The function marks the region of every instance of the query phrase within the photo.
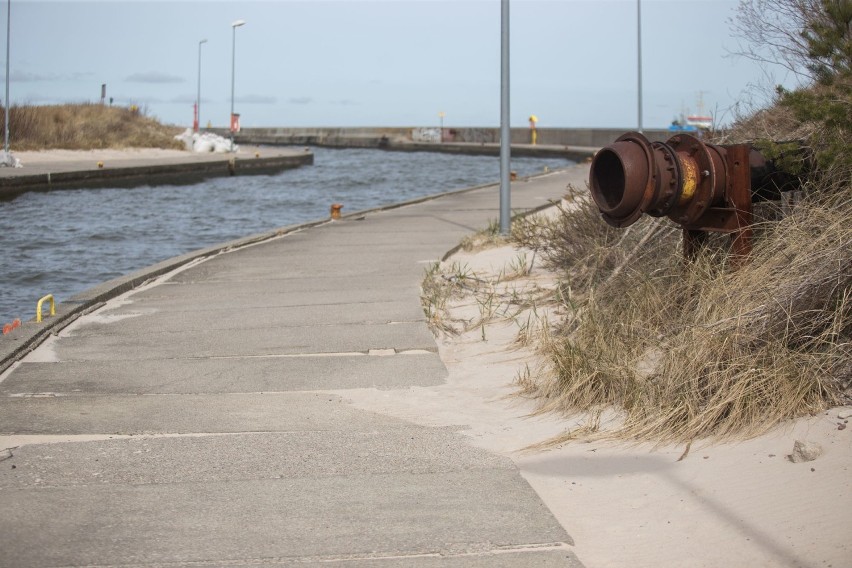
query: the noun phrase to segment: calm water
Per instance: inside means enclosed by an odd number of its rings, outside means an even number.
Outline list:
[[[315,164],[275,175],[219,178],[193,185],[56,191],[24,194],[9,201],[0,201],[0,326],[18,317],[25,321],[34,317],[37,299],[50,292],[60,302],[94,285],[186,252],[279,227],[327,217],[331,202],[345,203],[344,213],[412,199],[420,196],[499,181],[499,158],[422,153],[403,153],[356,149],[314,149]],[[558,159],[513,158],[511,168],[523,176],[566,166],[572,162]]]

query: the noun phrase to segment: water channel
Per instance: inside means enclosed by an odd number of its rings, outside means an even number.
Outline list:
[[[335,201],[345,204],[344,213],[352,212],[499,180],[499,158],[428,153],[403,153],[364,149],[334,149],[314,148],[315,164],[269,176],[244,176],[219,178],[188,186],[173,185],[31,192],[0,203],[0,325],[18,317],[25,321],[34,317],[37,299],[51,292],[59,302],[97,284],[190,251],[284,226],[328,217],[328,206]],[[513,158],[511,166],[521,177],[568,166],[573,162],[555,158]]]

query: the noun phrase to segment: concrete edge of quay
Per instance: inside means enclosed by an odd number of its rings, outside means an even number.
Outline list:
[[[242,175],[262,175],[276,173],[284,170],[313,164],[314,156],[312,152],[305,152],[282,155],[246,157],[219,155],[203,159],[189,154],[187,159],[154,164],[134,165],[124,165],[100,168],[95,167],[83,169],[63,168],[62,164],[57,164],[54,171],[43,171],[32,173],[12,171],[0,178],[0,198],[11,197],[30,191],[44,191],[65,189],[111,187],[135,187],[152,184],[185,184],[198,182],[209,178]]]
[[[259,243],[275,238],[328,223],[333,222],[330,217],[287,226],[199,249],[174,257],[116,278],[87,289],[56,305],[55,316],[45,316],[40,324],[35,317],[24,322],[7,336],[0,337],[0,374],[38,347],[49,337],[56,334],[80,317],[101,307],[108,301],[194,261]],[[432,194],[401,202],[397,202],[374,208],[343,214],[340,219],[356,219],[372,213],[391,210],[452,195],[498,186],[500,183],[489,183],[470,187]],[[553,205],[546,204],[536,209],[514,213],[513,217],[523,216]],[[546,174],[517,179],[521,182]],[[455,247],[445,254],[445,258],[459,247]]]

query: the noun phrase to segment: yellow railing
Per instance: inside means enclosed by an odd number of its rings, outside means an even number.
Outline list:
[[[42,306],[45,301],[49,299],[50,305],[50,316],[55,316],[55,302],[54,298],[52,294],[48,294],[40,299],[37,304],[37,312],[36,319],[39,324],[42,320]]]

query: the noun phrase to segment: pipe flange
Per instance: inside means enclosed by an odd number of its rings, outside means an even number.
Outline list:
[[[630,132],[621,136],[612,144],[599,151],[592,162],[590,184],[591,194],[605,221],[614,227],[625,227],[635,222],[648,207],[654,197],[656,172],[651,144],[641,133]]]
[[[681,170],[681,183],[678,202],[669,214],[670,219],[684,225],[691,225],[701,218],[710,207],[715,198],[716,170],[708,148],[700,139],[688,134],[679,134],[669,139],[668,143],[676,152]]]
[[[657,171],[658,177],[656,181],[657,185],[655,199],[653,204],[654,208],[646,211],[649,216],[660,217],[667,215],[679,201],[683,188],[680,182],[682,178],[681,166],[674,148],[666,142],[654,142],[652,146],[657,155],[662,157],[657,163]]]

